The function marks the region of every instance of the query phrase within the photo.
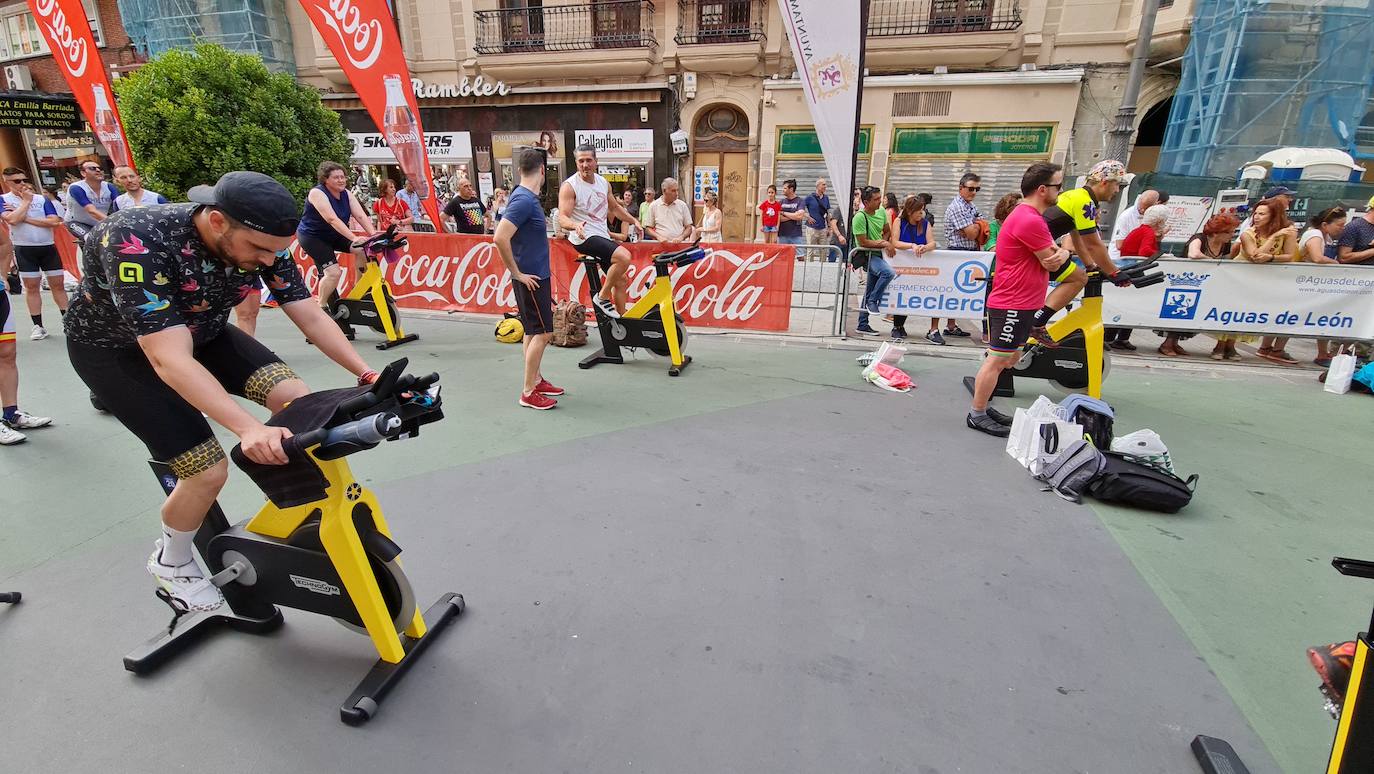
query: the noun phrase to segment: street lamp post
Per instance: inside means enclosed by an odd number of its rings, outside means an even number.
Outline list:
[[[1138,99],[1151,44],[1155,20],[1160,0],[1144,0],[1134,51],[1122,100],[1117,112],[1115,127],[1108,133],[1105,157],[1126,163],[1131,149],[1131,139],[1135,129]],[[1109,236],[1115,219],[1113,208],[1106,208],[1107,218],[1099,219],[1099,224]]]

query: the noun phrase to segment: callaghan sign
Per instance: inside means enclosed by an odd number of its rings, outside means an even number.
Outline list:
[[[457,84],[445,84],[425,83],[421,78],[411,78],[411,84],[416,98],[447,98],[504,96],[510,93],[511,88],[502,81],[487,81],[484,76],[478,75],[474,80],[464,76]]]

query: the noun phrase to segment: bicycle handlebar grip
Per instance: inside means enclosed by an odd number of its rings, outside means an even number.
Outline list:
[[[1148,287],[1164,281],[1165,275],[1161,272],[1138,278],[1133,278],[1132,283],[1134,287],[1139,288]]]
[[[329,431],[323,429],[318,429],[298,435],[294,435],[282,441],[283,452],[290,458],[298,459],[305,456],[306,450],[325,441]]]
[[[395,413],[385,412],[334,427],[328,430],[322,445],[331,446],[341,444],[366,445],[379,443],[401,427],[402,421]]]

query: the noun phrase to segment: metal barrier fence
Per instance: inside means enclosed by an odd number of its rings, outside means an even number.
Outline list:
[[[845,286],[849,279],[846,259],[840,247],[833,245],[793,245],[797,252],[797,266],[794,272],[791,302],[792,318],[791,331],[811,335],[839,335],[843,333]]]

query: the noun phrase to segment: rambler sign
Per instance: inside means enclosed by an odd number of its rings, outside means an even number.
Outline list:
[[[474,156],[469,132],[426,132],[424,136],[428,150],[428,155],[432,163],[453,163],[470,162]],[[397,164],[396,158],[381,133],[350,133],[349,137],[353,147],[352,161],[360,163]]]
[[[411,78],[411,84],[416,98],[443,98],[505,96],[511,92],[511,88],[502,81],[489,81],[483,76],[479,75],[474,79],[465,76],[456,84],[445,84],[425,83],[421,78]]]
[[[643,129],[641,130],[576,130],[575,135],[575,144],[579,146],[585,143],[589,143],[597,147],[599,161],[636,161],[645,162],[652,159],[654,148],[653,130]]]

